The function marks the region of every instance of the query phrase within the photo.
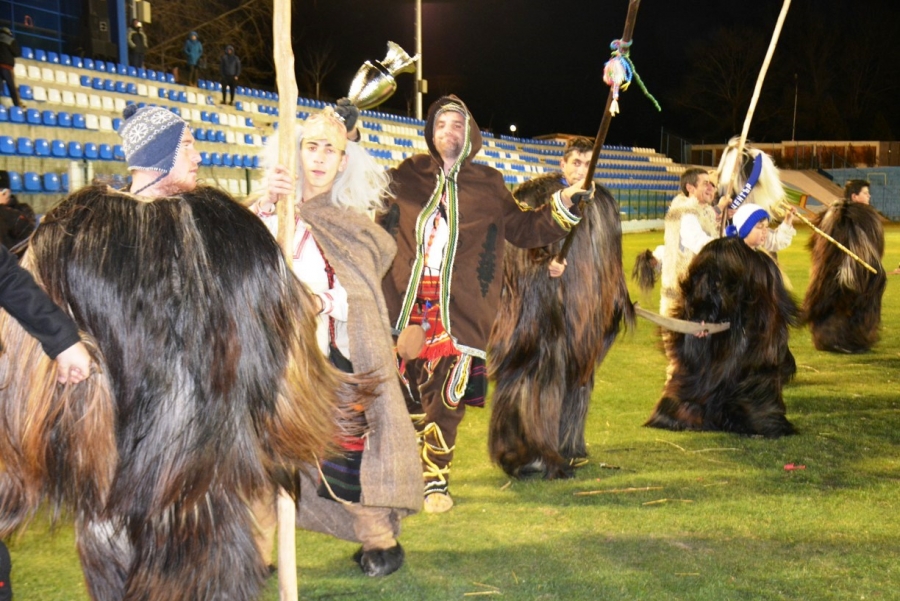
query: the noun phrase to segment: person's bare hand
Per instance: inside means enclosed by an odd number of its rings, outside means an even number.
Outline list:
[[[550,261],[548,266],[549,270],[549,274],[551,278],[557,278],[563,275],[566,268],[567,262],[564,258],[560,264],[555,258]]]
[[[294,182],[287,169],[283,165],[278,165],[267,172],[266,189],[266,199],[273,205],[277,203],[281,196],[294,195],[296,190]]]
[[[57,381],[61,384],[77,384],[90,376],[91,358],[89,353],[83,343],[79,342],[62,351],[56,358],[57,366]]]

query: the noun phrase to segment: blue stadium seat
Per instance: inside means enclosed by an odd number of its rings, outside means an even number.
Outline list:
[[[40,178],[38,174],[34,172],[27,172],[23,174],[24,191],[29,192],[41,192],[41,182]]]
[[[60,175],[60,187],[63,192],[69,192],[69,174],[65,172]]]
[[[220,130],[216,132],[216,141],[219,142],[223,142],[223,143],[227,141],[227,139],[225,131],[221,130]]]
[[[67,158],[67,152],[66,143],[59,139],[54,139],[51,143],[51,156],[58,158]]]
[[[33,146],[35,156],[42,157],[47,157],[51,155],[50,144],[48,140],[42,138],[34,139]]]
[[[57,64],[61,63],[60,62],[60,58],[58,54],[56,52],[48,51],[47,56],[47,62]]]
[[[137,95],[138,91],[136,83],[130,82],[126,84],[126,93],[132,95]]]
[[[248,155],[243,155],[242,157],[241,166],[244,168],[252,168],[253,164],[253,162],[252,158]]]
[[[243,109],[243,105],[242,101],[235,101],[235,103],[234,105],[236,110],[242,111]]]
[[[207,88],[207,84],[206,80],[198,80],[198,85],[199,89],[206,90]]]
[[[115,74],[117,73],[117,69],[116,64],[106,60],[105,64],[107,73]]]
[[[142,79],[148,79],[148,73],[146,69],[144,68],[139,68],[138,71],[138,77]]]
[[[172,101],[177,101],[179,96],[178,91],[174,89],[169,89],[167,92],[167,98]]]
[[[257,170],[260,166],[260,160],[259,156],[254,156],[252,162],[252,167]]]
[[[22,100],[33,100],[33,91],[31,86],[27,85],[19,85],[19,95]]]
[[[210,159],[213,166],[221,166],[222,164],[222,158],[219,152],[214,152],[210,154]]]
[[[93,142],[86,142],[83,147],[84,158],[87,159],[95,160],[99,158],[99,150],[97,144]]]
[[[100,60],[95,60],[94,63],[94,70],[98,72],[101,72],[106,73],[107,71],[106,63],[104,61]]]
[[[47,52],[42,49],[34,49],[34,59],[43,62],[47,62]]]
[[[34,52],[32,48],[21,46],[20,49],[21,58],[25,59],[34,60]]]
[[[33,156],[34,152],[34,146],[33,141],[29,138],[23,137],[19,137],[16,141],[16,153],[21,156]]]
[[[174,106],[169,108],[170,112],[179,116],[181,116],[181,109],[178,107],[177,107]]]
[[[0,154],[9,155],[15,154],[16,150],[15,140],[11,136],[3,135],[0,138]]]
[[[209,122],[210,120],[210,116],[209,112],[205,111],[201,111],[200,114],[201,121],[205,122]]]
[[[132,66],[128,66],[130,67],[127,67],[127,75],[131,77],[138,77],[138,69]]]
[[[209,116],[209,121],[213,124],[219,125],[220,123],[220,117],[219,113],[215,112],[211,112]]]
[[[112,146],[106,143],[101,143],[99,146],[99,158],[103,160],[114,160],[114,156]]]
[[[96,90],[102,90],[104,89],[104,85],[103,78],[99,77],[93,77],[92,80],[91,87]]]
[[[86,129],[85,115],[78,113],[72,114],[72,127],[78,129]]]
[[[157,75],[156,71],[152,70],[147,70],[146,73],[146,78],[152,81],[157,81]]]
[[[116,91],[116,82],[113,80],[108,78],[103,80],[103,89],[106,91]]]
[[[83,68],[83,61],[81,57],[76,56],[72,56],[71,59],[71,66],[77,68]]]
[[[177,101],[186,103],[187,101],[187,93],[184,91],[179,91]]]
[[[68,154],[69,158],[75,159],[79,159],[83,158],[83,147],[81,143],[77,141],[70,141],[68,144]]]
[[[63,66],[72,66],[72,59],[68,54],[62,53],[64,54],[60,54],[60,64]]]
[[[243,166],[243,156],[237,153],[232,154],[232,162],[233,166],[239,168]]]
[[[246,144],[252,144],[253,142],[253,138],[252,134],[245,134],[244,136],[244,140]]]
[[[216,131],[212,129],[207,129],[206,132],[206,137],[207,141],[214,142],[216,141]]]
[[[170,73],[165,73],[167,74],[163,74],[166,82],[169,83],[176,83],[175,79],[174,74]]]
[[[129,73],[129,67],[120,63],[117,63],[116,68],[116,72],[120,75],[125,75]]]
[[[114,84],[114,88],[117,93],[122,94],[127,93],[127,84],[123,81],[115,81]]]
[[[158,88],[157,93],[159,98],[164,99],[168,98],[167,97],[167,90],[164,88]]]
[[[206,141],[206,132],[205,130],[201,128],[197,128],[197,129],[193,131],[193,133],[195,140],[200,141]]]
[[[211,161],[209,153],[204,151],[200,153],[201,159],[201,165],[206,166],[207,166],[211,165]]]
[[[60,127],[72,127],[72,119],[71,114],[65,111],[60,111],[57,115],[57,125]]]
[[[91,78],[89,75],[81,75],[79,78],[81,86],[86,87],[91,87],[92,83]]]
[[[221,158],[221,162],[223,166],[230,167],[234,166],[233,165],[233,159],[231,154],[229,153],[223,153]]]
[[[23,187],[22,177],[20,173],[13,171],[9,171],[10,189],[13,193],[21,192]]]
[[[93,59],[86,57],[83,60],[83,68],[90,70],[94,70],[94,63]]]
[[[117,117],[112,119],[112,127],[114,131],[118,132],[121,127],[122,123],[122,118]]]
[[[5,122],[9,121],[9,114],[8,110],[5,106],[1,105],[0,106],[0,122]]]
[[[253,121],[251,117],[246,117],[245,120],[245,125],[248,127],[252,127],[254,126]]]
[[[59,192],[61,188],[60,179],[59,175],[55,173],[44,173],[42,180],[42,187],[45,192]]]
[[[31,125],[41,125],[41,114],[39,110],[31,108],[26,110],[26,122]]]
[[[246,90],[243,86],[236,86],[235,90],[235,94],[237,95],[241,95],[245,94]]]
[[[113,145],[113,152],[114,160],[121,161],[125,160],[124,150],[120,144]]]

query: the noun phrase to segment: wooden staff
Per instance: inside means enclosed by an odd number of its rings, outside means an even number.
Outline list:
[[[590,189],[594,179],[594,173],[612,118],[610,110],[614,97],[614,90],[611,86],[606,103],[600,126],[593,148],[592,154],[582,189],[586,191]],[[632,38],[638,9],[640,4],[640,0],[630,0],[623,34],[621,40],[627,44]],[[560,264],[564,261],[573,241],[574,235],[577,229],[577,224],[570,230],[556,259]]]
[[[814,232],[820,235],[835,245],[841,250],[852,258],[872,273],[877,274],[877,270],[848,248],[820,229],[805,217],[799,214],[799,212],[795,212],[795,216],[800,218],[803,222],[813,229]]]
[[[297,148],[295,130],[295,119],[298,95],[291,31],[292,5],[291,0],[274,0],[273,21],[274,58],[276,70],[276,81],[279,98],[279,146],[278,163],[286,167],[292,179],[296,176],[296,158]],[[296,527],[296,503],[283,489],[279,488],[276,503],[278,538],[278,553],[279,597],[281,601],[296,601],[298,596],[295,531]],[[293,195],[283,195],[277,204],[278,226],[277,238],[290,268],[293,260],[293,244],[295,224]]]
[[[738,144],[735,165],[732,174],[725,174],[729,178],[724,182],[727,188],[731,186],[736,174],[741,167],[743,152],[749,130],[765,77],[779,38],[783,24],[792,0],[784,0],[765,58],[756,82],[750,105],[746,114]],[[722,211],[720,227],[720,235],[723,235],[728,219],[728,209]]]

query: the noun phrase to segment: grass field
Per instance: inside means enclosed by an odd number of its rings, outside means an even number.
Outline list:
[[[572,481],[512,481],[488,461],[486,450],[487,411],[470,410],[461,428],[451,486],[457,505],[450,513],[438,516],[419,514],[405,521],[401,540],[408,554],[404,569],[386,579],[367,579],[350,559],[357,546],[316,534],[297,532],[301,599],[428,600],[498,598],[533,600],[900,600],[900,335],[900,276],[891,276],[884,299],[882,341],[871,354],[838,357],[813,350],[807,330],[792,331],[790,344],[798,363],[798,376],[784,391],[789,417],[800,434],[774,441],[711,433],[677,433],[640,427],[654,406],[663,385],[666,362],[658,346],[655,327],[644,321],[619,339],[599,371],[587,431],[591,460]],[[52,534],[41,519],[10,543],[17,600],[66,601],[87,599],[68,523]],[[808,281],[807,229],[801,228],[793,245],[778,255],[799,299]],[[625,263],[628,274],[637,251],[662,243],[662,232],[625,235]],[[890,271],[900,260],[900,228],[888,227],[885,264]],[[632,288],[633,299],[655,309],[659,295],[643,298]],[[271,578],[263,600],[277,600],[277,578]],[[786,471],[787,463],[805,468]]]

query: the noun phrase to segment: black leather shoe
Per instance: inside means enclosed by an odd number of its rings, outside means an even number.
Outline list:
[[[376,550],[364,551],[360,548],[353,557],[365,574],[372,577],[381,576],[386,576],[398,570],[403,565],[405,555],[402,547],[398,542],[395,546],[384,550]]]

